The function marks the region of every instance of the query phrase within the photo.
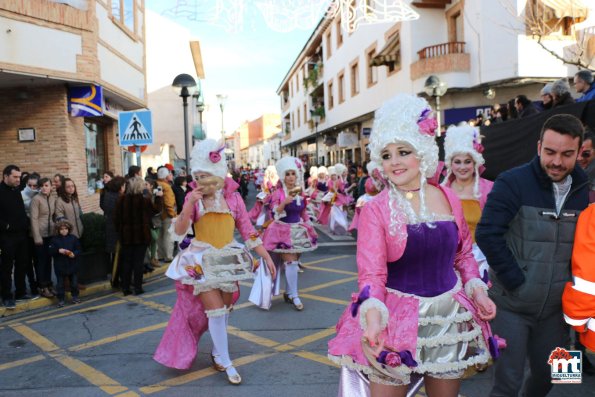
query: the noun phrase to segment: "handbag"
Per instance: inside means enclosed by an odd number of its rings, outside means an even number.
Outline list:
[[[249,301],[253,303],[260,308],[266,310],[270,309],[272,302],[272,294],[273,282],[271,278],[271,275],[267,267],[262,258],[259,261],[259,265],[255,272],[255,278],[249,297]]]

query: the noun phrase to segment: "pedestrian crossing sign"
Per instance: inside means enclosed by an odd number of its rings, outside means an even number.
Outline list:
[[[153,144],[153,136],[151,111],[147,110],[137,110],[133,111],[119,112],[119,145],[121,146],[146,145]]]

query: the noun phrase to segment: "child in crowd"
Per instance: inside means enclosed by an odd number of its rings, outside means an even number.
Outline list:
[[[58,307],[64,307],[65,292],[64,281],[65,277],[69,278],[73,304],[80,303],[77,277],[78,269],[78,258],[81,253],[81,246],[78,238],[72,234],[72,225],[67,220],[63,220],[56,223],[55,227],[56,235],[52,239],[49,246],[49,250],[54,259],[54,269],[57,281],[57,287]]]

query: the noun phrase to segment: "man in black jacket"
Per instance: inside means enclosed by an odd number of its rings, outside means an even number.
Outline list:
[[[524,396],[535,397],[546,396],[551,388],[551,371],[547,360],[555,347],[568,348],[568,328],[564,322],[561,304],[562,292],[566,282],[571,280],[570,262],[577,216],[588,206],[588,181],[585,174],[575,162],[583,139],[583,127],[579,119],[566,113],[550,117],[543,126],[538,146],[538,155],[529,163],[503,173],[498,177],[489,195],[476,231],[476,241],[485,255],[490,266],[490,279],[493,285],[488,293],[497,306],[497,314],[492,323],[493,332],[507,340],[507,346],[496,363],[494,383],[490,396],[517,396],[522,387],[526,359],[529,359],[531,373],[524,388]]]
[[[14,266],[15,291],[16,300],[31,299],[26,295],[25,282],[25,276],[28,246],[27,241],[29,222],[19,187],[21,174],[20,169],[14,165],[8,165],[3,172],[3,180],[0,184],[0,246],[1,254],[0,277],[1,293],[4,306],[8,309],[15,309],[15,301],[12,294],[12,274]]]

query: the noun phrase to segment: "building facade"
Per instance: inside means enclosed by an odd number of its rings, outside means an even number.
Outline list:
[[[236,167],[249,165],[253,168],[262,168],[275,162],[280,156],[279,151],[279,147],[273,147],[279,143],[279,133],[280,123],[278,114],[264,114],[256,119],[244,122],[234,133],[237,153],[236,159],[240,160],[236,163]]]
[[[154,135],[154,143],[143,152],[141,164],[144,172],[149,166],[154,168],[169,163],[179,167],[183,166],[186,158],[184,138],[188,139],[188,149],[192,149],[192,136],[199,131],[205,132],[202,115],[197,106],[200,100],[199,93],[204,97],[200,83],[205,77],[199,41],[192,38],[189,30],[153,11],[147,10],[146,15],[147,67],[147,81],[148,105],[152,112]],[[183,73],[191,75],[197,83],[197,87],[190,91],[191,96],[187,99],[188,125],[187,136],[185,136],[182,98],[172,89],[172,83],[175,77]]]
[[[109,170],[122,174],[131,157],[118,146],[118,111],[147,108],[147,97],[145,75],[145,53],[144,0],[85,0],[56,2],[47,0],[3,0],[0,4],[0,31],[2,35],[0,51],[0,157],[2,166],[15,163],[24,171],[35,171],[49,178],[57,172],[73,179],[84,211],[95,211],[99,209],[98,184],[104,171]]]
[[[352,34],[342,29],[340,15],[333,20],[323,18],[299,54],[278,88],[282,121],[283,148],[285,153],[309,158],[309,164],[358,163],[368,160],[365,149],[372,128],[374,111],[386,100],[400,92],[424,95],[424,86],[429,75],[437,75],[449,88],[441,100],[441,119],[447,123],[457,122],[469,112],[482,112],[494,104],[505,103],[520,93],[536,100],[544,83],[558,78],[572,76],[576,71],[575,67],[564,63],[545,50],[528,31],[526,14],[534,15],[538,6],[544,21],[562,28],[541,38],[546,48],[561,56],[576,44],[576,31],[590,32],[593,28],[584,25],[589,10],[580,10],[581,18],[570,18],[567,10],[560,10],[562,2],[545,0],[513,1],[448,0],[432,1],[421,0],[410,4],[421,15],[418,20],[393,24],[362,25]],[[366,2],[357,0],[358,7]],[[433,106],[434,98],[427,98]]]

